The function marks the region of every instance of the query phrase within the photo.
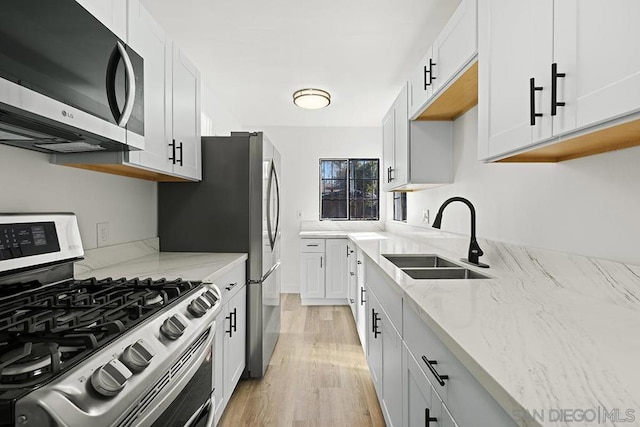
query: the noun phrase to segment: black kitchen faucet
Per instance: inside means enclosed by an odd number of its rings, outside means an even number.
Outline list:
[[[489,265],[479,262],[479,257],[483,255],[483,252],[479,246],[476,239],[476,220],[475,209],[472,203],[465,198],[459,197],[453,197],[446,200],[440,207],[432,226],[434,228],[441,229],[442,214],[446,206],[453,202],[459,201],[464,203],[469,207],[471,214],[471,236],[467,259],[462,259],[464,261],[477,266],[485,268],[489,268]]]

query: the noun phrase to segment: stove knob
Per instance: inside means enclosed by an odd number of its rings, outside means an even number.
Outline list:
[[[215,294],[215,293],[210,290],[208,290],[202,295],[211,305],[212,306],[216,304],[218,300],[218,298]]]
[[[120,358],[123,363],[134,373],[138,373],[144,370],[149,365],[152,358],[154,357],[155,353],[151,347],[143,340],[141,339],[126,348]]]
[[[132,375],[131,371],[117,359],[113,359],[107,364],[94,371],[91,377],[91,383],[95,391],[105,397],[112,397],[119,393],[124,387],[127,381]]]
[[[197,317],[201,317],[205,314],[207,310],[211,308],[211,304],[203,297],[197,297],[191,302],[187,308],[190,313]]]
[[[160,328],[160,332],[166,337],[172,340],[176,340],[182,335],[188,324],[187,319],[182,315],[177,313],[164,321]]]

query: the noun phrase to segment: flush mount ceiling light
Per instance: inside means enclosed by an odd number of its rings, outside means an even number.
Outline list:
[[[323,90],[310,88],[308,89],[304,89],[297,91],[293,94],[293,100],[294,104],[302,108],[309,109],[318,109],[323,108],[329,105],[331,97],[329,93]]]

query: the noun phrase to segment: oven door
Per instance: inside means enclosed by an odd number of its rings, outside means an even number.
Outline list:
[[[156,420],[151,426],[155,427],[177,426],[192,427],[213,427],[215,418],[215,403],[213,393],[213,379],[214,371],[213,366],[214,360],[212,342],[207,345],[206,351],[203,358],[199,358],[200,365],[184,388],[172,400],[161,415]],[[211,331],[216,331],[213,327]]]

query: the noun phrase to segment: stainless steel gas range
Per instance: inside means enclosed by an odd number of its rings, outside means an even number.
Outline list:
[[[212,347],[215,331],[215,318],[220,310],[220,291],[215,284],[197,281],[131,278],[73,280],[73,263],[84,255],[75,215],[70,214],[0,215],[0,426],[211,426],[214,420]]]

